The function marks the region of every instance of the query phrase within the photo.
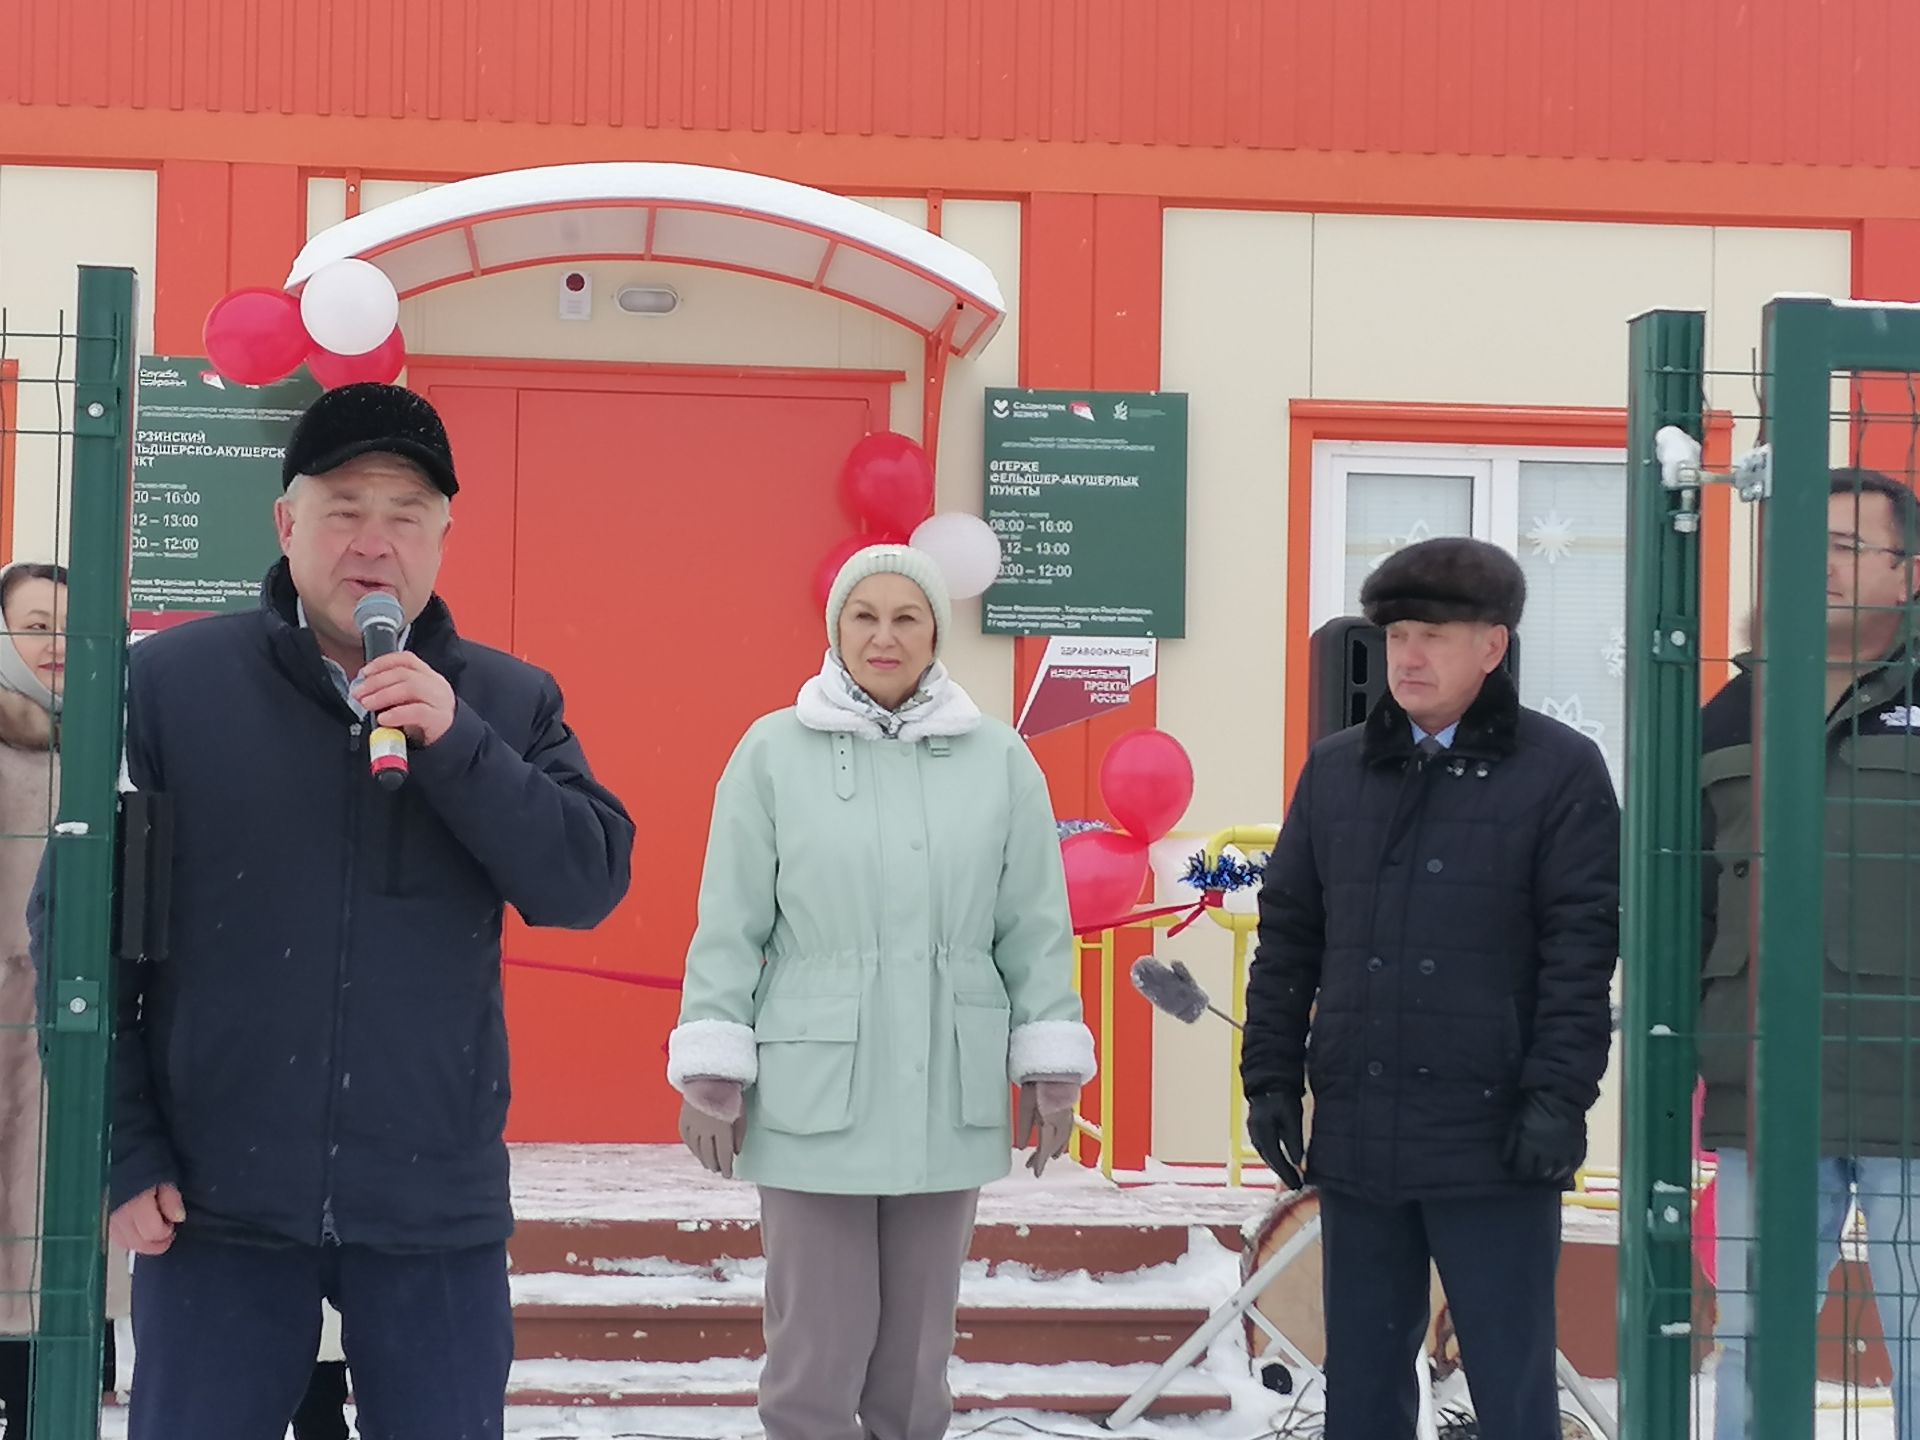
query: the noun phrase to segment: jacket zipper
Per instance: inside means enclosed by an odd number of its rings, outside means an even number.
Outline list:
[[[332,1032],[329,1050],[329,1086],[324,1133],[326,1149],[323,1173],[323,1201],[321,1217],[321,1244],[341,1244],[333,1209],[334,1162],[336,1149],[335,1135],[340,1079],[338,1072],[345,1003],[344,985],[348,956],[356,850],[360,787],[350,782],[346,853],[339,946],[336,963]],[[364,723],[357,720],[348,728],[347,749],[350,763],[359,750]]]

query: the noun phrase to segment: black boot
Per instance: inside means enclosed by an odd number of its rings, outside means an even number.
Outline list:
[[[346,1364],[342,1361],[325,1361],[316,1363],[308,1388],[292,1420],[293,1440],[348,1440],[349,1434],[344,1414],[348,1391]]]

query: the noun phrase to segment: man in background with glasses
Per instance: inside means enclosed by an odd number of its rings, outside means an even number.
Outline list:
[[[1833,1260],[1855,1204],[1865,1219],[1869,1267],[1892,1366],[1897,1440],[1920,1438],[1920,1375],[1913,1352],[1920,1339],[1920,1244],[1916,1244],[1915,1058],[1920,1052],[1920,1017],[1913,978],[1920,926],[1920,714],[1913,626],[1920,505],[1910,488],[1877,471],[1849,468],[1831,471],[1827,573],[1828,654],[1823,987],[1826,996],[1819,1086],[1821,1115],[1818,1226],[1823,1257]],[[1751,985],[1750,885],[1756,856],[1752,657],[1739,658],[1739,672],[1703,709],[1703,966],[1699,1061],[1706,1088],[1700,1143],[1718,1154],[1716,1197],[1719,1361],[1715,1381],[1715,1440],[1738,1440],[1748,1434],[1745,1343],[1750,1326],[1749,1253],[1753,1228],[1748,1140]]]

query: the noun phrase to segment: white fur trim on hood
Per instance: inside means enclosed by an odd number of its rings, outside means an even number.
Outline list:
[[[696,1079],[721,1079],[749,1086],[757,1080],[757,1046],[753,1027],[728,1021],[701,1019],[679,1025],[669,1036],[668,1082],[683,1093],[687,1082]]]
[[[801,688],[795,706],[797,718],[809,729],[870,739],[885,738],[882,726],[866,708],[858,706],[846,693],[847,683],[839,671],[839,660],[829,651],[821,673],[809,679]],[[939,662],[935,662],[922,681],[918,694],[925,698],[911,709],[899,727],[896,738],[909,743],[933,736],[958,736],[978,728],[983,716],[975,703]]]
[[[1040,1077],[1071,1076],[1084,1085],[1097,1075],[1093,1036],[1085,1024],[1073,1021],[1036,1021],[1014,1027],[1010,1035],[1008,1071],[1010,1080],[1016,1085]]]

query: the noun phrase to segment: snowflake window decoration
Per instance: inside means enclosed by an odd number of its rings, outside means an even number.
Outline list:
[[[1624,629],[1616,627],[1611,632],[1600,653],[1608,677],[1616,679],[1623,677],[1626,663],[1626,653]]]
[[[1526,536],[1533,554],[1545,557],[1551,566],[1571,553],[1575,542],[1573,522],[1550,510],[1546,517],[1534,517]]]
[[[1561,701],[1543,696],[1539,707],[1542,714],[1559,721],[1591,739],[1597,744],[1602,742],[1606,728],[1603,722],[1585,717],[1581,697],[1576,693]]]
[[[1386,550],[1372,559],[1369,566],[1369,570],[1375,569],[1393,554],[1406,547],[1432,538],[1431,528],[1425,518],[1415,520],[1405,536],[1392,536],[1388,538]]]

